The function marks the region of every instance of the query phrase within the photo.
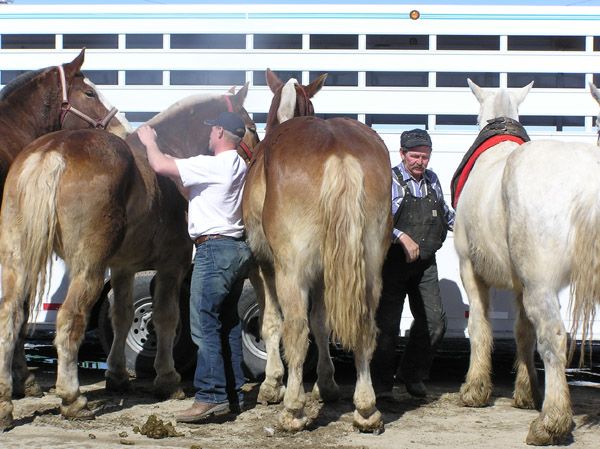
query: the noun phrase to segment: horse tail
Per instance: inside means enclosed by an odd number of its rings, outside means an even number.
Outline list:
[[[324,301],[327,312],[327,320],[334,338],[346,349],[354,349],[363,343],[362,339],[372,336],[375,331],[373,315],[366,297],[367,288],[365,254],[365,229],[366,225],[364,179],[364,173],[358,161],[352,157],[342,157],[332,156],[325,162],[319,202],[323,217],[324,232],[320,250],[323,255],[324,281]]]
[[[57,222],[56,199],[60,180],[65,168],[64,158],[57,152],[51,151],[44,153],[32,153],[24,162],[17,180],[17,207],[22,231],[21,235],[20,248],[23,263],[30,313],[36,309],[36,302],[41,301],[46,281],[46,267],[51,257],[56,237]]]
[[[570,307],[572,314],[571,334],[572,338],[569,353],[570,360],[574,353],[577,331],[581,328],[582,336],[582,343],[579,361],[580,366],[584,363],[585,341],[591,346],[593,336],[592,331],[596,310],[596,305],[600,305],[600,204],[594,204],[598,201],[595,199],[589,202],[583,199],[577,205],[572,215],[573,263],[571,274],[571,292]]]

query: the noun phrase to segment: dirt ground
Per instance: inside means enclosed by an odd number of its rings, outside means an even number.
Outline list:
[[[393,449],[433,447],[450,448],[462,447],[485,448],[523,448],[529,424],[537,415],[536,411],[511,408],[511,383],[510,368],[496,378],[493,406],[477,409],[460,407],[457,394],[466,368],[464,361],[458,363],[451,358],[436,362],[429,384],[430,396],[425,400],[412,399],[401,386],[394,389],[395,401],[380,401],[378,405],[385,418],[385,433],[378,435],[355,433],[352,427],[352,404],[353,382],[352,365],[345,363],[337,366],[337,376],[343,391],[341,400],[333,404],[309,403],[309,413],[316,417],[307,430],[294,434],[280,432],[276,425],[279,406],[265,406],[255,403],[259,384],[247,384],[247,410],[241,414],[202,424],[175,424],[174,414],[191,403],[193,392],[190,380],[184,384],[189,399],[157,402],[152,398],[149,381],[140,380],[134,381],[134,392],[124,395],[111,395],[104,392],[103,371],[80,369],[81,388],[86,392],[91,404],[99,409],[96,420],[90,421],[67,421],[58,414],[59,399],[52,393],[55,371],[52,365],[40,364],[34,367],[45,392],[44,398],[25,398],[14,401],[15,428],[0,434],[0,448],[30,449],[45,448],[118,448],[126,446],[149,449],[168,448],[209,449],[276,448],[287,449],[360,448]],[[576,425],[572,441],[567,442],[568,448],[600,448],[600,374],[593,372],[583,382],[570,375],[572,399]],[[171,432],[180,435],[157,439],[138,433],[151,415],[174,427]]]

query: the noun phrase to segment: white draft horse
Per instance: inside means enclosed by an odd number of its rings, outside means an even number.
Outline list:
[[[262,334],[267,350],[266,378],[260,387],[259,402],[276,402],[282,399],[284,368],[278,351],[281,337],[289,371],[279,422],[284,430],[299,431],[307,425],[302,370],[308,346],[308,310],[310,306],[310,325],[319,350],[318,377],[313,394],[325,400],[337,399],[339,392],[333,377],[334,370],[328,350],[330,332],[346,348],[354,351],[357,379],[354,397],[354,424],[359,430],[381,432],[383,424],[371,383],[369,365],[375,345],[376,327],[374,317],[380,296],[382,264],[389,244],[391,228],[390,203],[391,181],[389,153],[384,143],[372,129],[354,120],[343,118],[324,120],[314,117],[310,98],[322,87],[323,77],[304,87],[292,79],[285,84],[268,70],[267,79],[274,96],[267,121],[266,137],[260,144],[248,174],[244,194],[243,209],[249,244],[259,265],[259,281],[253,276],[263,315]]]
[[[148,163],[145,150],[134,132],[125,141],[107,132],[97,130],[59,131],[46,135],[29,144],[13,163],[7,177],[0,223],[0,262],[2,266],[3,297],[0,306],[0,429],[12,424],[11,380],[10,368],[18,330],[23,322],[23,304],[34,304],[37,285],[44,285],[46,262],[54,250],[69,267],[70,283],[65,300],[58,312],[55,343],[58,356],[56,391],[62,400],[61,414],[67,418],[90,419],[94,416],[79,388],[77,356],[91,310],[103,287],[105,270],[111,268],[111,284],[115,294],[111,309],[114,340],[108,359],[107,390],[127,389],[129,378],[125,365],[124,345],[134,315],[132,295],[133,280],[136,272],[151,269],[157,270],[153,300],[153,323],[157,336],[155,392],[159,397],[183,396],[173,359],[173,343],[179,316],[179,292],[182,281],[191,264],[192,244],[188,237],[186,220],[187,202],[173,181],[156,175]],[[159,143],[166,153],[183,158],[207,152],[210,127],[203,122],[229,109],[246,116],[247,134],[255,135],[253,125],[242,107],[247,91],[247,85],[234,95],[195,96],[182,100],[149,121],[158,134]]]
[[[497,143],[481,155],[475,164],[458,200],[454,233],[454,241],[460,261],[461,278],[469,299],[470,313],[468,324],[471,348],[470,366],[459,396],[465,405],[477,407],[488,404],[492,393],[491,372],[491,353],[493,340],[489,315],[489,287],[513,290],[516,295],[517,319],[515,329],[517,352],[515,364],[516,376],[513,403],[516,408],[542,408],[539,416],[531,423],[526,442],[533,445],[546,445],[560,443],[569,435],[573,427],[573,416],[565,373],[567,361],[567,333],[560,315],[558,292],[571,283],[574,329],[583,324],[584,338],[600,294],[600,153],[595,145],[545,140],[538,140],[519,145],[514,142]],[[516,91],[487,91],[468,80],[469,86],[481,105],[478,121],[481,127],[493,118],[506,117],[518,120],[517,109],[533,83]],[[543,404],[539,393],[534,362],[535,345],[545,367],[545,391]],[[573,161],[577,161],[577,172],[570,172]]]

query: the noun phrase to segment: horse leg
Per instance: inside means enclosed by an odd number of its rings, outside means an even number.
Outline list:
[[[57,350],[58,362],[56,389],[56,393],[62,400],[61,413],[64,417],[72,419],[94,419],[94,412],[87,409],[87,399],[81,393],[79,388],[77,358],[79,348],[83,339],[92,307],[99,296],[104,282],[104,269],[76,269],[71,271],[71,282],[65,300],[58,313],[56,327],[56,336],[54,342]]]
[[[105,373],[107,391],[121,392],[128,391],[130,387],[129,380],[129,374],[126,368],[125,346],[127,335],[132,323],[134,314],[132,293],[134,278],[134,273],[122,269],[111,267],[111,286],[114,292],[113,301],[110,305],[110,315],[113,332],[113,340],[107,360],[108,368]]]
[[[486,406],[490,400],[492,392],[491,371],[492,367],[491,360],[491,355],[493,340],[491,326],[488,313],[489,307],[489,293],[487,287],[475,273],[471,261],[465,259],[460,261],[460,272],[462,281],[468,297],[470,305],[468,325],[470,345],[470,363],[465,383],[460,387],[460,398],[465,406],[474,407]]]
[[[18,340],[18,334],[25,321],[23,302],[25,297],[24,280],[22,275],[3,259],[2,276],[2,283],[3,297],[0,303],[0,328],[1,332],[0,339],[0,430],[4,430],[12,426],[13,418],[12,390],[13,386],[11,370],[15,348]]]
[[[332,402],[338,400],[340,395],[339,388],[334,378],[334,366],[330,356],[329,343],[330,330],[327,324],[326,311],[323,299],[323,285],[315,287],[311,291],[311,296],[310,327],[318,349],[317,380],[313,388],[312,397],[317,400],[321,400],[325,402]]]
[[[356,429],[363,432],[372,432],[376,434],[382,433],[384,429],[384,425],[381,412],[376,407],[376,398],[371,379],[370,368],[370,363],[375,347],[376,335],[375,326],[373,326],[372,335],[361,339],[358,347],[354,348],[354,356],[357,379],[353,400],[355,406],[355,410],[353,416],[353,424]]]
[[[526,444],[539,445],[548,445],[560,443],[569,435],[574,426],[569,390],[565,374],[567,351],[567,334],[560,314],[558,296],[556,291],[550,291],[547,287],[529,288],[524,289],[524,306],[528,316],[536,329],[537,343],[537,349],[544,363],[545,373],[545,388],[543,406],[540,414],[531,424],[526,440]]]
[[[539,391],[538,384],[537,375],[534,363],[535,331],[531,322],[526,316],[522,301],[522,294],[516,298],[517,310],[517,314],[515,326],[515,335],[517,350],[515,365],[516,374],[515,387],[513,395],[513,406],[518,408],[529,409],[539,409],[542,403],[542,399]]]
[[[283,400],[285,389],[283,378],[285,371],[280,352],[282,321],[281,313],[277,304],[277,294],[275,288],[273,268],[262,265],[250,270],[250,280],[256,291],[261,313],[261,335],[265,344],[267,355],[265,378],[260,387],[257,401],[263,404],[278,403]]]
[[[177,326],[179,321],[179,299],[180,289],[183,277],[183,272],[175,272],[159,268],[156,275],[153,299],[153,323],[157,337],[157,351],[154,363],[156,374],[154,381],[154,394],[161,399],[185,399],[185,394],[180,385],[181,378],[175,369],[173,355],[173,349]]]
[[[26,326],[29,314],[28,308],[24,306],[24,316],[23,321],[17,342],[14,349],[12,366],[13,384],[13,397],[43,397],[43,392],[34,375],[29,369],[27,365],[24,347],[27,333]]]
[[[283,316],[283,339],[285,354],[288,365],[288,380],[283,402],[284,406],[279,418],[279,423],[283,429],[291,432],[301,430],[308,424],[308,419],[304,412],[305,398],[303,383],[303,367],[308,347],[308,290],[294,274],[276,270],[277,296],[280,302]]]

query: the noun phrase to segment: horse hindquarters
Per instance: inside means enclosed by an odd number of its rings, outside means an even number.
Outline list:
[[[19,241],[17,247],[24,259],[24,269],[29,285],[43,285],[47,260],[55,249],[65,260],[71,279],[67,295],[57,317],[55,344],[58,352],[57,393],[62,399],[61,412],[69,418],[89,418],[93,415],[85,407],[87,402],[80,392],[77,371],[77,353],[85,332],[91,309],[102,289],[107,261],[120,244],[124,235],[126,198],[129,187],[128,179],[132,162],[128,147],[122,140],[108,133],[91,130],[55,133],[43,137],[30,145],[31,154],[22,165],[16,165],[15,186],[10,186],[18,192],[16,212],[21,219],[22,233],[28,237]]]
[[[531,424],[526,442],[535,445],[556,444],[565,440],[572,430],[573,416],[565,373],[567,361],[567,334],[561,315],[558,295],[561,288],[571,282],[573,291],[580,289],[589,298],[600,292],[597,276],[600,247],[597,242],[600,226],[597,199],[598,183],[596,170],[598,165],[597,148],[590,149],[588,156],[578,152],[578,146],[563,148],[561,142],[537,141],[525,144],[509,158],[503,185],[506,207],[509,212],[508,242],[515,273],[523,284],[523,308],[535,331],[538,352],[544,364],[545,386],[543,403],[540,414]],[[584,167],[579,177],[557,182],[555,167],[565,166],[575,159]],[[573,298],[575,303],[581,299],[576,292]],[[562,211],[557,218],[556,210]]]

